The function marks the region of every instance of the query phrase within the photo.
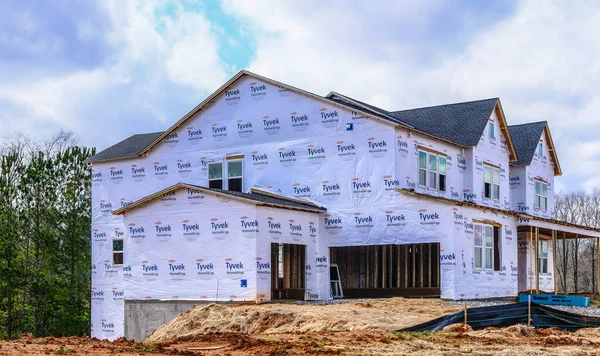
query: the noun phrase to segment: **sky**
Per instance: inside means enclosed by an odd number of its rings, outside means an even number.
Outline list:
[[[391,111],[499,96],[509,124],[548,120],[564,175],[556,180],[557,191],[600,188],[600,2],[594,1],[414,0],[392,1],[258,1],[80,0],[46,1],[33,0],[5,0],[0,3],[0,136],[6,137],[18,132],[43,141],[62,130],[72,131],[82,145],[105,148],[133,134],[165,130],[242,68],[321,95],[336,91]]]

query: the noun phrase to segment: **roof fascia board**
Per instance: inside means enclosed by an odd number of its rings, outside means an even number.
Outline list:
[[[554,161],[554,175],[556,176],[560,176],[562,175],[562,171],[558,158],[553,140],[550,132],[549,125],[547,122],[544,128],[544,132],[546,135],[546,139],[548,147]]]
[[[386,114],[372,109],[348,97],[333,91],[326,96],[326,98],[329,98],[333,96],[337,96],[346,100],[353,104],[358,106],[364,109],[374,113],[378,115],[381,115],[392,120],[396,122],[400,125],[405,127],[408,128],[414,129],[414,127],[401,121]]]
[[[507,146],[509,149],[509,162],[517,162],[517,158],[516,151],[513,145],[506,120],[500,100],[499,98],[495,105],[494,109],[498,118],[500,122],[500,127],[507,142]]]

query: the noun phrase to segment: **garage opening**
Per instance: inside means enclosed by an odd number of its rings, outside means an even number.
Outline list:
[[[330,248],[331,262],[338,265],[341,280],[345,298],[386,297],[400,296],[413,297],[440,297],[440,243],[423,243],[422,244],[334,247]]]
[[[305,275],[306,245],[271,243],[271,259],[272,299],[287,299],[304,300],[305,294]]]

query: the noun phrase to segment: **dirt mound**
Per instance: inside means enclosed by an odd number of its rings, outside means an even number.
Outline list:
[[[435,299],[415,299],[394,298],[390,299],[363,301],[324,305],[314,304],[304,305],[279,303],[256,305],[239,305],[235,306],[214,304],[202,305],[178,316],[155,331],[145,342],[156,343],[171,339],[184,338],[211,333],[275,334],[284,333],[304,333],[328,331],[387,330],[395,330],[422,322],[449,313],[456,312],[459,308],[450,306],[445,302]]]
[[[472,327],[466,324],[456,323],[458,324],[452,324],[445,327],[444,327],[442,331],[449,332],[453,332],[462,333],[466,332],[473,331]]]

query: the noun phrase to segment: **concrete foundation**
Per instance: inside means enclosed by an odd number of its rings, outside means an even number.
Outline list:
[[[137,341],[142,341],[158,328],[178,315],[187,311],[197,305],[208,303],[204,301],[163,301],[127,300],[125,303],[125,318],[124,323],[125,338]]]

